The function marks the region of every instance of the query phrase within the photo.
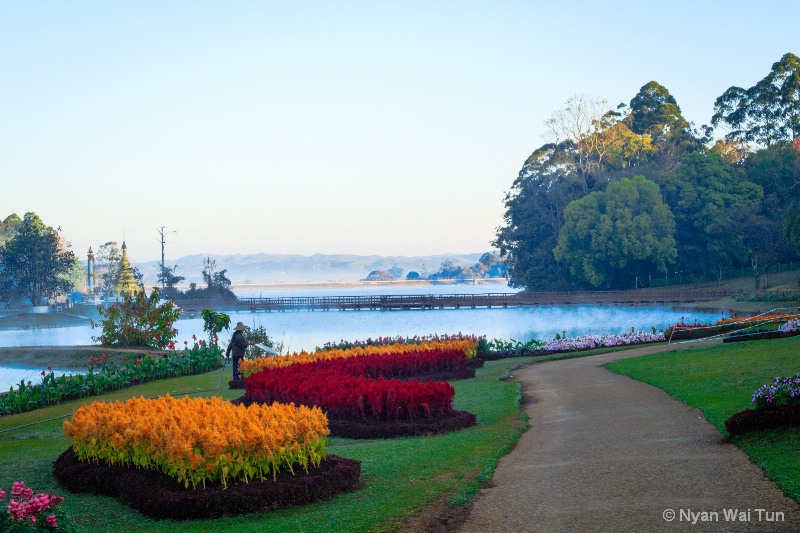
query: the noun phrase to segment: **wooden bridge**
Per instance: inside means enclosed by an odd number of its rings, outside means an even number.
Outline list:
[[[427,295],[328,296],[320,297],[280,297],[240,298],[236,301],[186,300],[177,303],[184,311],[197,311],[208,308],[259,311],[321,310],[410,310],[500,308],[543,305],[580,304],[672,304],[686,302],[709,301],[731,296],[735,292],[730,290],[696,289],[642,289],[629,291],[506,293]]]

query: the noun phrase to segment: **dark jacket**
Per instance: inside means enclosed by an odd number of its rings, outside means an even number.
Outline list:
[[[249,344],[247,340],[244,337],[243,332],[239,331],[235,331],[227,348],[226,353],[226,357],[231,356],[234,358],[243,358],[245,354],[245,351]]]

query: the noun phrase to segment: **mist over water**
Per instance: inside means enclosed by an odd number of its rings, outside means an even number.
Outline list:
[[[682,311],[668,306],[643,306],[576,305],[572,306],[545,306],[510,308],[408,311],[326,311],[248,312],[230,313],[232,324],[240,321],[249,326],[264,326],[275,340],[284,343],[284,350],[311,350],[328,342],[343,340],[361,340],[383,336],[407,336],[458,333],[484,335],[491,339],[526,341],[531,339],[546,340],[564,332],[570,337],[592,334],[623,333],[632,329],[649,331],[653,328],[664,329],[685,317],[686,321],[710,322],[721,318],[720,313]],[[31,330],[12,330],[0,331],[0,346],[93,345],[91,337],[100,335],[101,331],[87,326]],[[205,339],[202,317],[180,319],[176,325],[179,332],[176,344],[180,349],[184,342],[192,343],[192,335]],[[229,333],[222,333],[221,344],[225,347]]]

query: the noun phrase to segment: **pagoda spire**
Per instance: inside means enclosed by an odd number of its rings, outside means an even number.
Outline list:
[[[127,256],[127,247],[124,239],[121,248],[122,254],[119,265],[118,277],[116,287],[116,291],[119,296],[132,296],[139,286],[133,274],[133,270]]]

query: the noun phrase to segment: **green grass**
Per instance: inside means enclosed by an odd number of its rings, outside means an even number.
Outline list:
[[[20,480],[36,490],[55,492],[66,497],[63,507],[81,529],[88,531],[179,531],[183,533],[217,531],[395,531],[430,504],[443,498],[458,504],[463,503],[490,479],[499,458],[507,452],[527,426],[526,418],[519,410],[519,383],[503,380],[510,370],[534,358],[524,357],[486,363],[474,379],[453,382],[456,392],[455,407],[477,414],[478,426],[438,437],[362,441],[330,438],[328,453],[361,460],[364,488],[352,493],[341,495],[328,502],[265,514],[255,514],[198,522],[153,521],[107,497],[68,493],[57,485],[52,474],[52,463],[70,444],[61,432],[62,418],[84,403],[96,400],[122,400],[135,396],[151,397],[212,389],[219,383],[220,372],[153,382],[94,398],[71,402],[27,413],[0,418],[0,487],[10,488],[12,482]],[[240,396],[242,391],[229,391],[230,367],[226,367],[220,390],[199,393],[206,396],[217,395],[229,399]],[[40,421],[46,422],[7,432],[2,430]]]
[[[690,406],[699,408],[708,420],[725,436],[724,421],[736,412],[753,407],[750,402],[753,392],[763,384],[771,382],[774,377],[796,375],[800,370],[800,337],[784,339],[753,341],[727,344],[656,354],[619,361],[606,365],[610,370],[658,387]],[[746,434],[733,440],[788,496],[800,502],[800,428]]]

